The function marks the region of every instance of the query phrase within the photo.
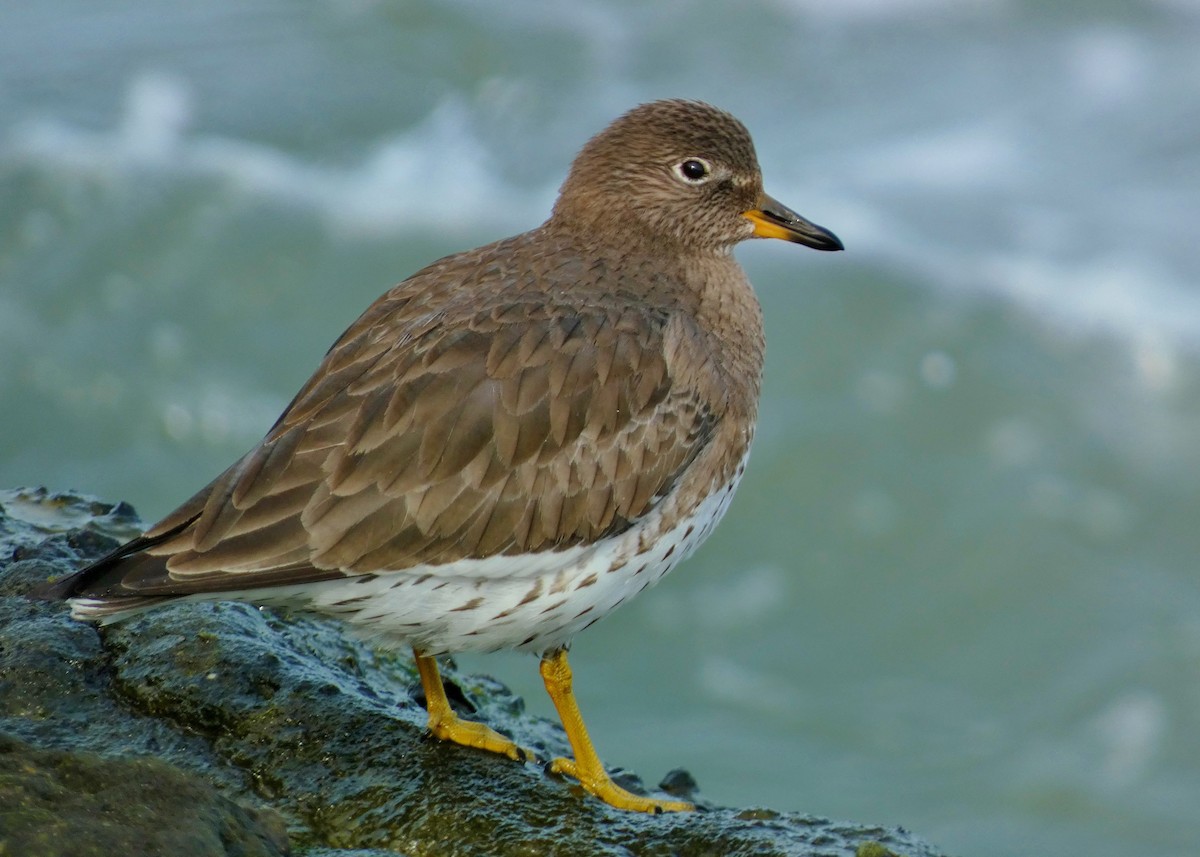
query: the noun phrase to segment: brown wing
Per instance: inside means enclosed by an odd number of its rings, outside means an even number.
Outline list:
[[[714,432],[715,419],[694,391],[674,383],[664,342],[668,318],[616,300],[601,306],[547,306],[544,292],[480,300],[469,310],[429,311],[420,290],[400,288],[379,300],[338,342],[262,443],[181,508],[107,561],[107,567],[70,593],[98,596],[182,594],[201,591],[227,591],[448,563],[459,559],[553,550],[621,531],[645,514],[682,473]]]

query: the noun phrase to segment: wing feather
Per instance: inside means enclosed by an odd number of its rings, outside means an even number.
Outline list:
[[[462,559],[552,551],[622,532],[651,510],[712,438],[718,419],[696,391],[673,377],[666,339],[670,314],[631,306],[627,296],[589,303],[547,303],[547,292],[456,296],[417,275],[376,302],[341,338],[261,443],[143,538],[82,575],[73,594],[111,597],[229,590],[440,565]]]

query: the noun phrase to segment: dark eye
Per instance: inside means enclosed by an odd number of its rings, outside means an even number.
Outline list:
[[[686,182],[693,184],[700,183],[710,176],[712,170],[709,163],[699,158],[689,158],[676,165],[675,170],[678,176]]]

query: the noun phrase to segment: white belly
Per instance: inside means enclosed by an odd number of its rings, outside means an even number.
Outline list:
[[[692,553],[705,540],[726,512],[741,474],[740,466],[734,481],[707,497],[690,516],[663,532],[659,514],[652,514],[636,527],[596,545],[540,554],[534,557],[501,556],[309,584],[233,594],[238,600],[299,608],[340,617],[355,626],[359,634],[386,645],[410,645],[430,654],[514,648],[539,653],[567,644],[574,635],[654,583]]]

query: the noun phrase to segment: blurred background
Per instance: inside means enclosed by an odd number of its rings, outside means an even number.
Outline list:
[[[167,512],[258,440],[337,335],[384,289],[439,256],[533,227],[546,217],[569,161],[586,138],[633,104],[669,95],[706,99],[740,116],[756,137],[769,192],[845,240],[844,255],[761,241],[738,249],[766,309],[769,351],[759,436],[749,472],[723,527],[680,572],[576,641],[577,690],[603,757],[655,781],[671,767],[688,767],[710,799],[906,826],[948,850],[972,857],[1200,853],[1200,240],[1200,4],[1192,0],[807,0],[620,2],[349,0],[215,0],[205,3],[51,0],[5,10],[0,44],[0,486],[44,484],[132,502],[148,522]],[[537,712],[551,713],[530,657],[462,659],[511,683]]]

